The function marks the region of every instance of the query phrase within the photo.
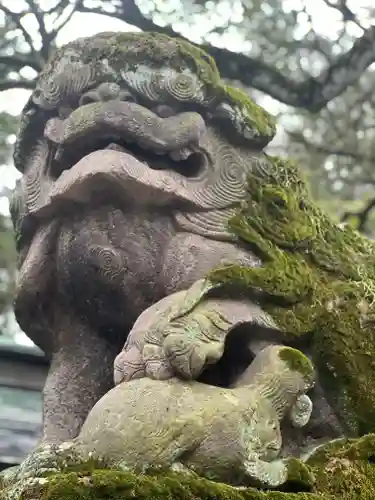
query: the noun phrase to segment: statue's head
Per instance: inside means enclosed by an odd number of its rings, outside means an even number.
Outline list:
[[[270,344],[259,352],[242,376],[242,380],[250,380],[253,384],[255,380],[259,383],[273,383],[276,390],[276,385],[281,384],[284,388],[291,396],[293,400],[299,396],[306,393],[314,387],[316,374],[314,366],[310,359],[302,352],[289,346]]]
[[[222,209],[240,198],[249,160],[241,155],[241,147],[250,155],[265,146],[274,135],[274,126],[270,117],[244,94],[222,83],[214,62],[205,52],[184,41],[152,33],[103,33],[93,37],[76,40],[57,51],[40,74],[35,89],[23,110],[20,130],[15,148],[14,163],[23,176],[18,184],[11,208],[19,249],[29,243],[37,226],[49,219],[58,217],[71,208],[72,204],[82,205],[97,204],[109,199],[120,207],[131,204],[164,206],[178,202],[188,211]],[[229,145],[237,145],[237,152]],[[209,188],[215,183],[217,190]]]

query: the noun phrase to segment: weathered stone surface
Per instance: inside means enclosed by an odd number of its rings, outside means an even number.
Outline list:
[[[144,472],[154,468],[164,468],[175,467],[219,481],[237,485],[256,485],[264,487],[274,487],[284,483],[287,477],[287,462],[278,459],[282,443],[280,423],[286,416],[294,415],[293,409],[298,408],[295,423],[304,425],[308,422],[311,412],[311,406],[299,406],[299,401],[314,385],[314,369],[310,361],[298,351],[284,346],[269,346],[259,352],[247,370],[242,375],[238,386],[227,389],[191,381],[183,381],[176,378],[158,381],[146,378],[136,379],[119,385],[110,391],[94,406],[74,444],[88,458],[102,459],[116,467],[120,464],[130,470]]]
[[[197,379],[203,374],[204,370],[215,365],[223,356],[227,336],[238,327],[244,327],[243,337],[245,340],[244,344],[255,354],[262,344],[264,335],[255,335],[254,326],[271,330],[278,329],[272,318],[250,299],[235,299],[212,297],[207,296],[214,287],[209,280],[198,280],[189,289],[171,294],[144,311],[135,322],[122,351],[116,358],[114,364],[114,379],[116,384],[145,376],[160,380],[167,379],[176,375],[184,379]],[[226,377],[226,382],[215,380],[220,385],[228,386],[250,363],[249,357],[241,363],[238,355],[236,366],[228,366],[228,371],[233,368],[234,372],[225,374],[221,371],[222,378]],[[207,370],[202,377],[207,381]]]
[[[231,365],[235,365],[243,349],[252,354],[248,335],[267,343],[278,341],[297,347],[316,362],[318,381],[311,395],[313,410],[309,424],[295,432],[285,422],[281,430],[289,448],[301,452],[310,440],[326,440],[345,435],[357,436],[374,430],[375,374],[374,361],[375,245],[352,230],[338,227],[313,203],[300,173],[292,163],[269,157],[261,151],[275,134],[271,118],[242,93],[222,84],[214,63],[206,54],[185,42],[154,34],[103,34],[73,42],[57,52],[40,76],[35,92],[25,107],[15,153],[16,164],[23,173],[11,205],[21,263],[15,311],[22,328],[51,357],[51,367],[44,394],[44,441],[59,443],[76,437],[92,407],[112,386],[112,364],[130,331],[129,346],[134,333],[145,349],[135,362],[147,365],[151,337],[131,329],[140,314],[166,296],[189,290],[201,279],[208,285],[198,299],[185,310],[186,302],[175,304],[185,323],[180,330],[193,331],[197,313],[206,299],[224,298],[248,302],[262,310],[258,318],[271,317],[276,327],[253,322],[248,329],[222,329],[223,354],[215,364],[211,385],[219,385],[220,375]],[[62,464],[55,461],[59,446],[44,457],[45,467],[58,475],[42,479],[34,472],[38,454],[29,458],[14,478],[8,477],[3,494],[15,500],[23,489],[26,498],[61,498],[61,483],[68,487],[68,495],[91,499],[101,498],[95,479],[111,477],[119,472],[96,470],[107,464],[92,464],[92,476],[69,471],[67,456]],[[372,467],[369,453],[358,456],[352,451],[373,445],[371,436],[332,452],[319,463],[309,462],[317,480],[312,487],[308,467],[292,460],[294,477],[308,477],[311,493],[297,493],[296,499],[315,494],[325,499],[346,494],[340,483],[335,491],[328,479],[332,470],[354,498],[356,473],[363,480],[359,492],[372,499]],[[210,490],[208,485],[197,497],[207,498],[212,493],[282,499],[284,494],[227,489]],[[163,329],[155,330],[151,339],[163,354],[156,360],[173,364],[168,357],[177,350],[168,340],[164,344]],[[131,493],[142,496],[143,478],[120,474],[120,488],[130,484]],[[190,352],[201,353],[204,321],[191,337]],[[203,354],[199,370],[190,370],[190,379],[203,375],[211,360]],[[131,364],[133,354],[125,346],[123,366]],[[184,351],[173,376],[184,372]],[[115,489],[110,491],[115,500],[125,494]],[[127,383],[156,384],[151,379]],[[168,317],[167,326],[175,326],[173,317]]]
[[[15,163],[23,175],[17,186],[11,206],[20,258],[20,270],[15,301],[15,314],[22,328],[51,358],[51,369],[46,383],[44,409],[44,438],[50,442],[63,441],[76,436],[90,409],[113,385],[113,363],[138,315],[148,307],[169,294],[186,289],[217,265],[230,262],[259,267],[261,261],[239,247],[227,227],[228,218],[235,213],[246,191],[247,175],[255,166],[256,158],[275,133],[272,118],[242,93],[221,83],[214,61],[189,43],[154,34],[106,34],[72,42],[57,52],[40,75],[36,89],[25,107],[15,151]],[[222,134],[222,126],[228,131],[228,140]]]

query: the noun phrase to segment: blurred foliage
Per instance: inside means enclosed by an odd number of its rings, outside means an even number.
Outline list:
[[[0,334],[6,333],[9,329],[9,315],[11,308],[16,276],[16,254],[11,221],[7,215],[0,214]],[[14,138],[18,124],[18,119],[10,114],[5,112],[0,112],[0,168],[10,162],[11,158],[11,139]],[[7,188],[0,188],[0,198],[6,198],[9,194]]]
[[[6,216],[0,215],[0,334],[4,333],[8,330],[9,324],[9,315],[12,305],[12,300],[14,291],[14,287],[16,275],[16,255],[13,234],[10,219]]]
[[[17,131],[18,125],[18,118],[6,112],[0,112],[0,165],[5,165],[11,161],[11,157],[12,147],[11,140],[15,135]]]
[[[0,0],[0,91],[18,88],[30,90],[34,87],[35,78],[63,34],[64,41],[80,36],[74,21],[84,14],[99,15],[114,19],[123,31],[134,29],[163,32],[171,36],[182,36],[200,45],[214,56],[223,78],[246,91],[261,104],[276,115],[279,125],[277,137],[269,147],[269,152],[297,157],[310,180],[313,194],[338,220],[342,218],[370,235],[375,234],[375,220],[373,216],[375,175],[375,104],[372,90],[375,82],[375,8],[371,0]],[[0,166],[8,163],[12,142],[8,139],[15,133],[17,120],[3,111],[0,115]],[[7,220],[1,221],[0,270],[10,266],[12,276],[14,264]],[[0,297],[0,312],[9,303]],[[101,31],[101,24],[96,22],[97,31]]]

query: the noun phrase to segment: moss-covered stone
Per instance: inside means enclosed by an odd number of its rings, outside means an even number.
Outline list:
[[[224,119],[224,134],[229,139],[242,142],[252,140],[259,147],[265,147],[274,136],[276,131],[275,121],[272,116],[254,102],[242,91],[223,84],[214,60],[203,50],[184,40],[157,33],[127,33],[103,32],[90,37],[77,39],[58,49],[46,64],[38,77],[37,84],[38,92],[43,92],[43,87],[49,89],[58,87],[52,79],[58,75],[71,71],[79,71],[84,64],[90,67],[91,77],[87,83],[90,89],[105,81],[123,82],[122,74],[126,70],[135,70],[143,65],[151,75],[153,71],[169,68],[179,73],[187,71],[197,77],[202,85],[205,98],[202,103],[190,102],[212,126],[220,129]],[[30,148],[36,136],[43,133],[45,121],[44,110],[34,107],[32,95],[24,107],[21,120],[20,129],[14,151],[14,162],[17,169],[23,171],[25,160],[30,153]]]
[[[167,499],[184,500],[333,500],[339,498],[343,500],[373,500],[375,496],[375,467],[373,459],[375,452],[375,435],[368,435],[357,440],[342,439],[331,443],[317,450],[305,465],[293,458],[289,462],[289,478],[287,483],[282,487],[282,491],[263,491],[252,488],[235,488],[200,478],[194,474],[190,475],[168,472],[159,472],[152,475],[137,475],[127,472],[96,467],[92,463],[90,468],[86,462],[80,470],[77,464],[73,467],[67,466],[59,472],[46,472],[33,479],[25,479],[18,487],[18,496],[12,495],[16,490],[13,485],[0,490],[0,500],[151,500]]]
[[[129,499],[142,500],[163,500],[167,499],[186,500],[286,500],[322,500],[321,496],[302,493],[294,494],[279,492],[263,492],[252,489],[236,489],[223,484],[219,484],[198,478],[187,477],[176,474],[153,476],[134,475],[129,473],[111,470],[98,469],[89,474],[82,474],[75,472],[66,472],[49,476],[37,484],[30,484],[23,493],[20,500],[29,500],[33,499],[44,500],[125,500]]]
[[[288,343],[302,337],[311,343],[315,364],[329,399],[349,431],[358,434],[375,430],[375,344],[374,340],[375,284],[375,245],[350,227],[340,228],[314,204],[298,169],[293,163],[269,157],[264,163],[260,162],[249,179],[247,199],[239,212],[230,222],[230,229],[264,261],[264,267],[251,269],[238,266],[227,266],[212,272],[209,279],[220,284],[226,283],[251,291],[255,288],[263,290],[262,307],[276,319]],[[312,491],[263,492],[252,489],[236,489],[202,479],[175,475],[137,476],[124,472],[83,466],[46,474],[37,481],[28,480],[19,485],[20,495],[9,497],[11,485],[3,481],[0,500],[80,500],[121,500],[139,498],[265,500],[332,500],[339,497],[345,500],[372,500],[375,496],[374,436],[370,435],[356,441],[339,440],[316,452],[306,466],[290,461],[290,479],[283,489]],[[274,136],[275,128],[272,118],[240,91],[222,84],[215,63],[206,53],[184,41],[153,33],[105,33],[71,43],[58,50],[39,78],[48,80],[57,66],[76,62],[97,65],[106,60],[115,71],[115,80],[124,66],[145,64],[152,68],[169,67],[178,71],[189,70],[202,81],[207,97],[205,103],[208,120],[210,111],[229,104],[235,126],[247,124],[253,136],[261,139],[258,143],[265,145]],[[37,115],[33,122],[26,118],[21,126],[22,136],[17,146],[15,157],[17,167],[22,169],[22,159],[27,152],[25,142],[36,135],[36,118],[42,131],[45,117]],[[31,99],[25,109],[30,110]]]
[[[267,142],[275,135],[275,123],[271,115],[249,98],[244,92],[222,83],[215,61],[206,52],[183,39],[169,37],[156,32],[140,33],[117,33],[105,32],[89,38],[76,40],[58,50],[49,65],[43,73],[48,74],[71,48],[79,55],[82,62],[95,64],[105,58],[118,74],[127,66],[139,67],[141,65],[146,65],[153,69],[169,67],[179,72],[189,69],[204,84],[208,102],[224,101],[237,108],[251,128],[258,131],[258,135],[267,138]]]
[[[315,484],[314,491],[327,493],[335,498],[340,498],[344,500],[351,500],[355,499],[364,500],[369,500],[375,498],[375,435],[371,434],[358,439],[340,439],[328,444],[317,450],[309,460],[308,463],[315,476]]]
[[[270,157],[259,163],[248,181],[248,196],[240,211],[229,223],[230,228],[265,264],[260,268],[248,268],[237,265],[224,266],[210,273],[210,279],[215,283],[234,285],[251,292],[256,288],[263,291],[262,306],[275,320],[285,334],[285,341],[291,343],[298,338],[310,343],[313,353],[313,360],[328,398],[349,432],[356,436],[375,430],[375,244],[350,227],[341,228],[314,204],[299,170],[294,163]]]
[[[286,483],[280,489],[288,491],[307,491],[311,492],[313,490],[316,480],[311,467],[307,465],[299,459],[293,457],[288,460],[288,479]]]
[[[289,367],[293,371],[301,373],[307,380],[310,380],[313,370],[313,366],[310,360],[303,354],[298,350],[290,347],[286,347],[280,351],[279,356]]]
[[[275,136],[275,120],[263,108],[259,106],[240,90],[224,84],[221,80],[215,62],[206,52],[183,39],[173,38],[157,33],[115,33],[107,32],[98,34],[93,37],[78,39],[57,50],[55,54],[45,67],[40,75],[39,80],[48,80],[54,72],[61,71],[63,67],[62,63],[67,64],[78,63],[89,64],[97,69],[96,78],[99,84],[103,67],[109,69],[104,71],[103,78],[107,81],[110,74],[114,75],[114,79],[121,82],[121,73],[126,70],[135,70],[142,66],[153,71],[169,67],[179,73],[187,70],[198,77],[199,81],[203,84],[205,97],[203,108],[213,111],[221,104],[228,104],[230,108],[229,119],[233,121],[241,135],[245,135],[240,123],[244,123],[248,128],[247,139],[258,139],[265,145]],[[215,126],[217,115],[211,123]],[[201,106],[197,105],[197,111],[201,110]],[[103,65],[103,60],[108,62]]]

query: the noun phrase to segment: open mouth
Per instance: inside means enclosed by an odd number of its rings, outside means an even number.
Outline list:
[[[204,119],[197,113],[186,112],[164,118],[157,115],[149,109],[132,102],[122,101],[110,101],[105,103],[97,102],[81,106],[75,110],[65,119],[54,118],[46,123],[45,136],[50,142],[51,149],[50,174],[55,181],[63,171],[71,168],[87,155],[100,150],[111,149],[128,153],[153,170],[168,170],[179,174],[187,178],[197,178],[203,173],[210,157],[200,146],[200,140],[205,131]]]
[[[144,149],[135,142],[130,142],[118,136],[92,138],[65,146],[61,146],[57,147],[51,156],[50,169],[49,167],[51,177],[55,180],[59,177],[64,170],[69,170],[83,158],[91,153],[102,150],[113,150],[130,154],[139,161],[146,165],[153,170],[168,170],[173,171],[187,178],[198,178],[205,172],[207,165],[207,155],[201,151],[196,151],[186,148],[168,153],[160,152],[158,153],[149,149]]]

